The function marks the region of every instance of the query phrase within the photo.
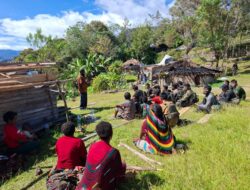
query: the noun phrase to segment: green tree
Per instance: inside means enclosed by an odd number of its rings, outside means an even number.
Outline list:
[[[147,25],[143,26],[140,26],[136,28],[132,31],[131,48],[132,54],[136,58],[146,64],[151,64],[155,62],[155,58],[156,54],[151,50],[150,45],[153,44],[153,31],[151,27]]]
[[[68,57],[75,58],[80,58],[82,59],[87,56],[88,53],[95,54],[101,54],[107,57],[112,56],[114,56],[115,52],[114,52],[116,40],[115,36],[113,34],[106,25],[99,21],[92,21],[91,23],[87,24],[80,22],[73,26],[68,29],[66,33],[66,43],[67,41],[66,50],[66,55],[68,55]]]
[[[228,1],[218,0],[202,0],[200,6],[198,10],[199,28],[199,40],[200,44],[206,47],[210,47],[213,52],[216,60],[216,67],[220,66],[219,65],[219,60],[225,58],[227,54],[228,49],[233,41],[234,38],[238,35],[239,31],[237,28],[240,24],[239,17],[240,14],[238,1],[231,1],[229,4]]]
[[[174,6],[170,9],[170,13],[172,17],[172,27],[175,28],[176,33],[178,33],[184,41],[184,43],[187,47],[187,48],[186,52],[187,56],[190,51],[195,45],[197,41],[197,36],[198,30],[197,32],[198,27],[197,22],[197,17],[196,12],[200,4],[200,0],[176,0]]]
[[[24,50],[15,58],[15,61],[19,62],[23,62],[27,63],[32,62],[37,62],[38,60],[38,52],[32,49],[33,48],[29,48]]]
[[[33,47],[38,49],[42,47],[46,44],[47,41],[51,39],[51,36],[48,36],[48,37],[42,34],[42,29],[40,28],[35,31],[37,32],[33,34],[31,33],[30,32],[26,38],[27,42]]]

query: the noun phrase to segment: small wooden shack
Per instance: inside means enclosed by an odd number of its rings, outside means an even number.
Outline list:
[[[149,66],[144,68],[144,72],[148,72],[152,76],[152,80],[159,80],[162,82],[160,83],[168,84],[175,83],[179,81],[181,81],[185,83],[189,83],[192,85],[197,85],[195,86],[204,85],[213,82],[216,78],[218,76],[222,73],[220,70],[199,66],[192,62],[181,60],[183,61],[178,61],[174,62],[164,65],[155,65]]]
[[[18,117],[17,124],[19,128],[23,123],[28,122],[32,126],[34,131],[37,131],[43,128],[44,124],[50,124],[60,119],[59,111],[57,107],[57,97],[59,93],[58,88],[60,81],[56,80],[56,76],[55,73],[51,72],[55,63],[34,63],[30,64],[0,63],[0,140],[2,139],[4,122],[2,117],[5,112],[10,111],[14,111],[18,113]],[[65,118],[65,114],[63,117]]]
[[[126,72],[132,72],[130,71],[135,72],[140,72],[141,66],[141,64],[139,60],[135,59],[130,59],[123,63],[123,68],[125,71]]]

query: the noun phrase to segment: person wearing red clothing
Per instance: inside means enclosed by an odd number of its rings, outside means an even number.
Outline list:
[[[35,141],[29,141],[33,138],[28,138],[25,134],[19,131],[16,126],[17,114],[17,113],[12,111],[8,111],[3,115],[3,119],[6,123],[4,127],[3,133],[4,135],[4,143],[7,145],[9,153],[13,153],[24,154],[36,149],[39,145],[39,143]]]
[[[152,98],[151,99],[152,102],[156,104],[160,104],[159,105],[163,103],[162,98],[161,100],[160,93],[161,93],[160,89],[157,88],[153,90],[154,97]]]
[[[87,158],[86,165],[84,172],[83,177],[75,190],[89,190],[93,189],[112,190],[116,189],[119,181],[125,176],[126,168],[126,164],[122,163],[120,154],[118,150],[114,148],[110,145],[110,141],[113,133],[111,123],[101,121],[96,127],[96,131],[101,140],[91,145]]]
[[[68,122],[62,125],[62,131],[64,135],[57,140],[56,145],[56,151],[58,158],[57,162],[56,169],[73,169],[77,166],[85,166],[87,152],[83,141],[79,138],[74,137],[75,127],[74,123],[70,122]]]

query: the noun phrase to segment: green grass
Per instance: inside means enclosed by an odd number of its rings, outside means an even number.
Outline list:
[[[198,189],[211,190],[216,189],[222,190],[226,189],[239,190],[249,189],[250,183],[250,163],[249,154],[250,146],[249,142],[250,130],[250,102],[246,101],[237,106],[229,106],[213,114],[208,123],[200,125],[195,123],[191,125],[181,128],[174,128],[173,132],[178,139],[187,143],[189,150],[184,154],[166,156],[146,155],[163,163],[162,171],[154,172],[143,172],[138,174],[135,179],[122,184],[119,189],[123,190],[142,189],[167,190],[170,189]],[[40,153],[29,158],[29,161],[26,167],[26,171],[21,172],[0,186],[0,189],[6,190],[21,189],[39,177],[35,177],[35,169],[37,166],[42,167],[53,166],[56,162],[56,157],[54,153],[54,145],[57,138],[61,135],[57,130],[53,130],[51,136],[42,138],[42,149]],[[133,120],[129,125],[114,129],[114,135],[111,144],[119,149],[122,155],[122,159],[126,161],[128,165],[147,166],[147,164],[122,147],[118,147],[119,142],[123,142],[136,149],[132,144],[132,140],[138,137],[142,121],[140,120]],[[86,111],[75,110],[74,113],[88,113],[92,109],[96,111],[95,115],[103,120],[111,122],[115,126],[125,121],[111,119],[114,110],[113,107],[117,104],[123,102],[123,92],[113,94],[91,94],[89,98],[90,103],[96,102],[95,105],[90,106],[90,110]],[[181,117],[194,121],[198,121],[204,114],[195,112],[195,108],[192,108]],[[242,86],[249,86],[250,75],[245,73],[237,76],[236,78]],[[46,189],[44,177],[29,189],[40,190]],[[88,131],[93,131],[96,122],[86,127]],[[70,106],[74,107],[78,105],[79,99],[77,98],[75,102],[69,102]],[[240,66],[242,73],[247,70],[247,64]],[[246,87],[246,89],[249,98],[250,88]],[[201,88],[194,90],[201,94]],[[50,169],[44,168],[45,173]],[[219,93],[219,88],[214,90]],[[82,136],[78,132],[76,136]]]

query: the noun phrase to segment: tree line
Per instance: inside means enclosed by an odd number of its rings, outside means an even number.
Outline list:
[[[16,61],[29,62],[51,61],[60,62],[65,65],[70,64],[78,60],[84,60],[87,58],[103,56],[101,57],[114,61],[116,60],[125,61],[131,58],[135,58],[146,64],[152,64],[156,62],[157,54],[157,48],[165,46],[167,49],[176,48],[181,45],[185,45],[186,49],[184,53],[188,56],[189,52],[195,47],[209,48],[213,54],[217,66],[219,66],[219,60],[228,58],[228,50],[247,36],[249,36],[250,20],[250,0],[176,0],[174,6],[169,10],[171,18],[163,18],[159,12],[153,15],[149,15],[149,18],[142,24],[132,27],[129,20],[125,19],[123,25],[113,24],[107,25],[99,21],[93,21],[89,23],[79,22],[67,29],[64,38],[53,37],[43,35],[42,30],[38,29],[36,33],[27,35],[27,40],[32,48],[23,50],[17,58],[16,56]]]

